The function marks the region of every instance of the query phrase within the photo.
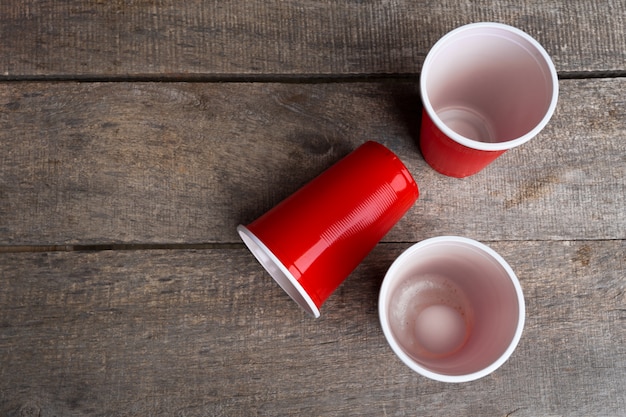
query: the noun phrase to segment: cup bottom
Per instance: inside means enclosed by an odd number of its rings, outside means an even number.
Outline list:
[[[469,139],[486,143],[496,143],[496,138],[494,133],[485,117],[474,111],[468,108],[462,107],[449,107],[436,112],[438,116],[444,124],[458,134]]]
[[[393,293],[390,304],[390,325],[393,332],[403,350],[416,361],[420,361],[444,358],[458,351],[465,343],[472,327],[473,319],[473,313],[469,300],[462,289],[446,276],[438,274],[429,273],[424,275],[413,275],[407,278]]]
[[[436,356],[446,356],[452,354],[462,347],[467,338],[468,328],[466,321],[461,313],[456,309],[444,304],[436,304],[428,307],[421,311],[415,320],[415,341],[425,350]]]

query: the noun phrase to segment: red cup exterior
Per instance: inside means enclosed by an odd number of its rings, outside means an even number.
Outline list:
[[[422,117],[420,137],[420,148],[423,156],[427,163],[434,169],[440,173],[452,177],[461,178],[476,174],[505,152],[505,150],[489,151],[474,149],[465,146],[453,140],[446,135],[438,128],[424,109],[422,112]]]
[[[270,252],[270,256],[281,264],[281,268],[300,291],[304,290],[317,309],[310,312],[317,317],[322,304],[418,199],[418,187],[409,171],[397,156],[381,144],[369,140],[245,228]],[[264,264],[265,269],[276,279],[270,268]],[[298,301],[295,296],[286,289],[290,296]]]

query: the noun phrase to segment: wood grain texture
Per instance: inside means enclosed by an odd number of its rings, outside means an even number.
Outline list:
[[[0,86],[0,245],[194,244],[240,242],[235,230],[236,224],[250,222],[366,140],[378,140],[398,154],[413,174],[421,189],[420,199],[385,240],[406,243],[437,234],[460,234],[483,240],[626,239],[626,126],[625,79],[562,80],[559,108],[549,125],[536,139],[504,155],[483,172],[461,181],[437,174],[423,161],[418,146],[420,104],[415,83],[246,84],[128,83],[14,83]]]
[[[474,0],[215,1],[211,0],[0,1],[0,396],[0,417],[109,416],[423,416],[626,417],[626,197],[626,0]],[[509,262],[519,277],[526,299],[526,326],[520,343],[510,360],[490,376],[467,384],[441,384],[414,374],[395,357],[384,338],[378,321],[377,298],[382,278],[393,260],[414,241],[445,234],[468,236],[489,244]],[[561,75],[559,108],[547,127],[535,140],[507,153],[480,174],[461,180],[441,176],[428,167],[418,151],[420,103],[417,77],[429,48],[450,29],[475,21],[500,21],[523,29],[545,46]],[[377,140],[398,154],[416,178],[422,192],[417,203],[324,305],[320,320],[309,318],[271,279],[237,237],[235,225],[252,221],[366,140]]]
[[[0,77],[9,78],[31,77],[119,77],[137,76],[162,77],[199,75],[204,76],[298,75],[331,76],[358,74],[417,74],[428,50],[443,34],[460,25],[480,21],[496,21],[519,27],[538,39],[552,56],[559,72],[623,72],[626,59],[625,16],[626,0],[568,0],[550,1],[482,0],[467,2],[448,0],[341,1],[259,0],[228,1],[212,0],[61,1],[26,0],[0,3]]]
[[[509,361],[489,377],[467,384],[441,384],[416,375],[395,357],[382,335],[377,316],[377,294],[384,272],[407,244],[380,244],[323,307],[320,320],[309,318],[270,278],[244,247],[199,251],[121,251],[0,254],[0,414],[6,416],[111,416],[179,415],[192,416],[317,415],[400,416],[417,415],[544,416],[618,416],[626,411],[626,344],[625,241],[501,242],[490,243],[512,266],[520,278],[527,304],[527,323],[519,346]]]

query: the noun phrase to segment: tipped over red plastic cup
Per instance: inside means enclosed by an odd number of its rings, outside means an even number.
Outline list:
[[[486,245],[471,239],[455,236],[443,236],[424,240],[410,247],[395,260],[384,278],[379,297],[379,315],[384,334],[392,349],[405,364],[421,375],[441,382],[467,382],[486,376],[505,363],[515,349],[521,337],[525,320],[525,304],[522,289],[514,272],[502,257]]]
[[[558,80],[555,68],[548,54],[538,42],[521,30],[504,24],[484,22],[466,25],[449,32],[436,43],[429,52],[423,65],[420,82],[423,110],[420,143],[422,154],[430,166],[444,175],[460,178],[476,174],[506,151],[527,142],[538,134],[546,125],[554,113],[558,97]]]
[[[409,171],[397,156],[381,144],[370,141],[365,143],[256,220],[246,226],[238,226],[239,235],[255,257],[286,293],[307,312],[317,318],[323,303],[348,276],[383,237],[413,205],[418,196],[418,188]]]

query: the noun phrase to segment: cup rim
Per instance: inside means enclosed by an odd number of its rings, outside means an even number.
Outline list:
[[[477,22],[461,26],[447,33],[434,44],[428,53],[423,64],[420,77],[420,94],[424,108],[435,125],[450,139],[468,148],[484,151],[504,151],[522,145],[537,135],[547,124],[553,115],[557,105],[559,90],[558,76],[553,62],[549,55],[540,43],[527,33],[513,26],[494,22]],[[522,38],[533,46],[541,56],[548,68],[553,87],[551,100],[547,110],[540,122],[530,131],[519,137],[508,141],[491,143],[474,140],[459,134],[446,125],[437,115],[426,93],[426,80],[428,75],[430,64],[437,52],[453,37],[465,31],[473,30],[479,28],[494,28],[512,33]]]
[[[442,382],[449,382],[454,383],[467,382],[479,379],[493,372],[506,362],[515,350],[521,338],[525,322],[525,303],[521,285],[516,275],[508,263],[496,252],[485,244],[469,238],[457,236],[440,236],[429,238],[412,245],[400,254],[394,261],[388,270],[383,280],[379,295],[378,306],[379,318],[385,338],[395,354],[400,358],[402,362],[414,371],[428,378]],[[504,268],[516,291],[519,309],[518,321],[514,335],[506,350],[494,361],[489,365],[478,371],[462,375],[450,375],[434,372],[422,366],[406,354],[395,339],[392,333],[387,314],[387,298],[392,280],[392,276],[404,261],[422,248],[441,243],[461,243],[469,245],[481,250],[494,259]]]
[[[245,226],[239,225],[237,230],[241,238],[251,252],[257,260],[279,285],[297,304],[309,314],[315,318],[320,318],[320,310],[313,300],[304,288],[279,259],[260,239]]]

